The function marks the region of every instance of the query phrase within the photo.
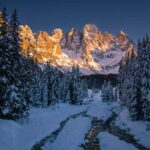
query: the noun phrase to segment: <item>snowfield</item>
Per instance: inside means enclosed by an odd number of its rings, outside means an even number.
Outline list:
[[[28,118],[24,118],[20,120],[16,121],[8,120],[0,120],[0,150],[29,150],[43,139],[54,132],[62,125],[59,124],[66,120],[63,127],[60,130],[53,141],[47,141],[40,148],[44,150],[79,150],[83,149],[80,144],[84,145],[87,141],[85,137],[92,126],[92,119],[96,118],[101,121],[104,122],[110,118],[115,112],[118,116],[113,120],[116,126],[130,134],[134,136],[137,142],[148,149],[150,149],[150,122],[139,121],[133,122],[130,118],[127,109],[120,106],[119,102],[101,102],[101,92],[94,93],[89,89],[89,97],[91,97],[86,100],[86,104],[81,106],[75,106],[68,104],[59,104],[52,106],[48,108],[32,108],[30,109]],[[128,143],[124,140],[120,140],[119,137],[115,136],[111,134],[106,130],[104,131],[100,131],[97,137],[99,140],[99,147],[103,150],[134,150],[138,149],[134,143]]]

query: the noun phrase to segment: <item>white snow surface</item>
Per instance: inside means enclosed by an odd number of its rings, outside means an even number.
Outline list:
[[[137,150],[137,148],[135,148],[132,144],[126,143],[127,142],[121,140],[117,137],[113,135],[109,134],[111,133],[105,132],[101,132],[98,136],[98,137],[100,141],[100,149],[103,150]]]
[[[95,117],[101,120],[105,121],[111,117],[113,113],[113,111],[117,111],[114,109],[120,106],[119,105],[117,102],[110,102],[112,103],[104,102],[106,103],[102,102],[98,102],[100,103],[96,103],[92,105],[91,106],[88,110],[87,114],[93,117]]]
[[[93,117],[95,117],[104,121],[105,121],[112,116],[113,112],[119,113],[118,112],[118,108],[120,108],[120,104],[119,103],[115,101],[116,102],[103,102],[101,99],[101,91],[94,93],[92,93],[89,89],[89,95],[93,97],[94,100],[90,106],[87,112],[87,114]]]
[[[0,149],[3,150],[30,150],[33,145],[44,137],[48,135],[59,127],[61,121],[65,120],[68,117],[73,114],[75,114],[83,111],[87,109],[87,106],[74,106],[67,104],[61,104],[50,108],[34,108],[30,110],[30,114],[28,119],[24,120],[25,122],[22,124],[14,121],[8,120],[0,120],[0,135],[4,135],[0,139]]]
[[[138,142],[150,149],[150,122],[142,121],[132,121],[129,116],[129,113],[126,108],[121,107],[118,102],[101,102],[101,92],[97,90],[97,91],[88,90],[89,98],[86,102],[86,105],[79,106],[75,106],[68,104],[58,104],[54,106],[47,108],[33,108],[28,112],[30,113],[28,118],[23,118],[22,120],[16,121],[8,120],[4,120],[0,119],[0,150],[30,150],[33,145],[60,127],[60,122],[64,121],[68,117],[74,114],[76,114],[87,110],[87,114],[91,116],[91,118],[80,116],[76,118],[69,119],[69,120],[66,124],[63,129],[58,135],[54,143],[50,144],[46,143],[47,144],[43,147],[47,150],[49,146],[53,150],[65,149],[66,150],[78,150],[80,149],[79,145],[84,142],[85,135],[90,127],[92,117],[96,117],[101,120],[106,121],[114,112],[118,114],[115,124],[120,128],[127,131],[128,133],[133,135]],[[119,140],[118,138],[111,135],[107,133],[100,133],[99,138],[100,138],[103,150],[125,150],[122,148],[126,147],[126,150],[132,150],[136,149],[132,145]],[[117,149],[121,144],[121,148]],[[116,149],[112,149],[114,145]]]
[[[120,128],[127,131],[129,134],[133,135],[136,140],[143,145],[150,149],[150,122],[146,121],[132,121],[130,117],[129,118],[129,113],[127,109],[125,108],[124,108],[118,117],[115,124]]]
[[[82,144],[80,143],[84,143],[84,139],[85,135],[88,131],[90,127],[91,119],[80,116],[79,117],[74,119],[70,119],[67,123],[64,128],[58,136],[56,140],[51,144],[52,143],[47,143],[43,148],[43,150],[79,150],[81,149],[80,145]]]

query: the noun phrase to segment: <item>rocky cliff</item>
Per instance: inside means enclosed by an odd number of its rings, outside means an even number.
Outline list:
[[[64,35],[61,29],[56,29],[50,34],[46,32],[41,31],[37,33],[33,33],[29,26],[25,25],[26,26],[20,26],[20,31],[21,47],[22,53],[26,56],[31,58],[35,60],[39,63],[42,64],[50,62],[57,67],[60,67],[66,69],[71,68],[73,64],[78,64],[82,73],[85,74],[93,74],[98,73],[103,74],[116,73],[118,72],[119,64],[120,60],[125,56],[125,52],[132,48],[136,47],[135,46],[132,40],[128,36],[127,34],[121,31],[115,36],[107,32],[101,33],[99,29],[93,24],[88,24],[84,26],[83,31],[76,30],[78,29],[73,28]]]

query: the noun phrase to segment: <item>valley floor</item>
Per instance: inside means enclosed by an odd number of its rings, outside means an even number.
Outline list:
[[[139,121],[133,122],[130,118],[127,109],[120,106],[118,102],[112,102],[106,103],[102,102],[100,97],[100,93],[96,93],[90,98],[86,99],[85,104],[81,106],[75,106],[67,104],[58,104],[49,108],[32,108],[28,117],[17,121],[17,122],[9,120],[0,120],[0,150],[35,150],[39,149],[44,150],[109,150],[146,150],[150,150],[150,122]]]

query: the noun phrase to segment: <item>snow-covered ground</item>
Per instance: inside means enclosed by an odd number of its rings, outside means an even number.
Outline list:
[[[81,148],[80,146],[84,141],[85,134],[87,133],[90,127],[91,120],[89,118],[81,117],[81,116],[75,119],[71,119],[66,125],[60,134],[54,142],[53,144],[49,143],[44,146],[43,150],[74,150],[80,150]]]
[[[118,137],[112,135],[107,132],[101,132],[98,136],[100,143],[100,149],[103,150],[139,150],[133,146],[133,145],[120,140]]]
[[[87,106],[74,106],[67,104],[62,104],[51,108],[43,108],[45,109],[39,108],[34,108],[30,110],[30,114],[28,118],[24,120],[24,123],[19,123],[14,121],[6,120],[0,120],[0,135],[4,135],[0,139],[0,149],[3,150],[30,150],[33,145],[40,140],[45,136],[46,136],[58,128],[60,124],[60,122],[64,120],[71,115],[74,114],[87,110]]]
[[[86,99],[86,104],[81,106],[75,106],[67,104],[58,104],[54,106],[47,108],[32,108],[29,112],[29,117],[18,121],[4,120],[0,119],[0,150],[30,150],[36,143],[40,141],[48,135],[55,131],[60,127],[60,123],[65,120],[69,117],[75,114],[78,114],[82,112],[86,112],[87,116],[82,114],[74,118],[67,120],[64,126],[60,131],[56,138],[52,143],[48,142],[45,143],[42,148],[45,150],[57,150],[62,149],[75,150],[82,149],[79,145],[86,143],[84,138],[88,131],[92,126],[91,122],[94,116],[95,118],[105,121],[112,116],[113,112],[117,113],[118,116],[115,122],[116,126],[124,130],[130,134],[134,136],[138,143],[141,143],[144,147],[150,148],[150,122],[138,121],[135,122],[130,119],[128,112],[125,108],[121,107],[118,102],[110,102],[105,103],[101,101],[101,92],[93,92],[89,89],[89,97],[91,98]],[[135,150],[134,144],[132,145],[124,141],[120,141],[118,137],[113,136],[106,132],[100,132],[98,136],[100,142],[100,146],[102,150],[119,150],[124,148],[127,150]]]
[[[130,117],[129,118],[129,113],[127,109],[126,108],[122,110],[122,111],[119,115],[116,121],[116,125],[120,128],[124,130],[134,136],[134,137],[138,142],[147,147],[150,149],[150,122],[146,121],[132,121]]]
[[[101,91],[97,91],[93,93],[90,89],[88,92],[89,93],[89,97],[92,97],[93,99],[93,101],[92,101],[90,106],[87,112],[87,116],[88,115],[92,117],[95,117],[104,121],[105,121],[110,117],[112,116],[113,112],[114,112],[118,111],[116,110],[120,108],[120,104],[119,103],[115,101],[116,102],[110,102],[104,103],[101,99]]]
[[[89,107],[87,114],[93,117],[95,117],[101,120],[105,121],[112,116],[113,112],[117,108],[120,106],[117,102],[105,103],[101,101],[98,103],[94,103],[90,106],[92,107]]]

